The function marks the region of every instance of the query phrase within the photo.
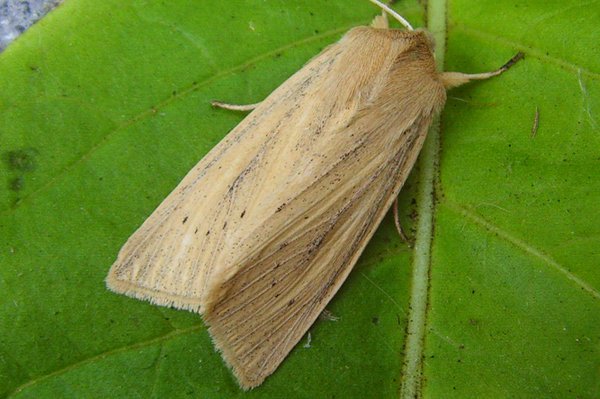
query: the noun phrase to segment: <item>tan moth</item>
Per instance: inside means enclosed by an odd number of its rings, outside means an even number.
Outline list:
[[[351,29],[338,42],[327,47],[259,104],[237,106],[215,103],[224,108],[253,111],[216,146],[189,173],[123,246],[105,281],[111,290],[158,304],[201,313],[216,346],[244,389],[256,387],[279,366],[339,289],[398,194],[416,160],[434,116],[445,106],[446,90],[474,79],[485,79],[500,74],[522,57],[521,53],[495,72],[476,74],[436,71],[432,39],[425,30],[414,30],[402,17],[377,0],[371,0],[401,22],[408,30],[389,29],[385,15],[376,17],[371,26]]]

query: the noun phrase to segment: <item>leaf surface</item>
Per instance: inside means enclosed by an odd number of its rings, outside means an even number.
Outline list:
[[[0,54],[0,398],[85,397],[207,397],[394,398],[400,395],[406,336],[414,252],[400,241],[388,216],[342,289],[328,307],[339,321],[319,320],[274,375],[256,390],[243,394],[213,348],[199,315],[155,306],[106,291],[103,280],[121,245],[199,159],[244,117],[208,106],[213,99],[239,103],[257,103],[313,56],[351,27],[368,23],[378,11],[365,1],[271,1],[185,2],[68,0]],[[477,72],[496,68],[521,49],[527,58],[501,77],[452,91],[441,119],[440,163],[435,161],[435,206],[430,212],[433,222],[425,335],[417,356],[423,360],[421,394],[425,397],[595,397],[600,396],[600,253],[599,200],[600,132],[597,119],[600,69],[594,30],[600,15],[599,3],[452,1],[448,4],[432,2],[448,10],[446,69]],[[414,203],[423,168],[416,168],[400,198],[404,227],[413,229]],[[422,26],[427,12],[414,0],[394,7],[416,26]],[[539,110],[539,130],[533,138],[531,132],[536,106]]]

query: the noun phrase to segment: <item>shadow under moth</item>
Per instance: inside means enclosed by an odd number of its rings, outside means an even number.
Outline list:
[[[256,387],[272,374],[321,313],[343,283],[401,189],[416,160],[434,116],[442,110],[446,100],[446,90],[474,79],[485,79],[500,74],[522,57],[520,53],[497,71],[478,74],[436,71],[432,38],[425,30],[415,30],[400,16],[377,0],[371,0],[385,10],[370,26],[352,28],[336,44],[331,44],[258,104],[239,106],[215,103],[224,108],[253,111],[221,141],[188,174],[123,246],[105,281],[111,290],[161,305],[201,313],[214,343],[244,390]],[[389,29],[386,13],[398,19],[407,29]]]

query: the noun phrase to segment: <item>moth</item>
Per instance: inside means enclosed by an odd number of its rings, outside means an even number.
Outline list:
[[[250,106],[216,105],[252,112],[217,145],[188,174],[123,246],[105,281],[111,290],[158,304],[201,313],[215,345],[243,389],[256,387],[272,374],[321,313],[343,283],[401,189],[416,160],[434,116],[444,107],[446,90],[474,79],[485,79],[502,73],[521,57],[520,53],[497,71],[478,74],[436,71],[432,38],[425,30],[414,30],[402,17],[377,0],[372,0],[386,10],[368,26],[352,28],[335,44],[330,45],[259,103]],[[404,24],[408,29],[389,29],[386,12]]]

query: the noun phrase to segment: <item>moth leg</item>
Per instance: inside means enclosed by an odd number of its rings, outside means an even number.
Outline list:
[[[234,104],[230,104],[218,101],[212,101],[211,104],[214,107],[216,107],[229,110],[238,111],[251,111],[255,109],[262,102],[251,104],[240,105]]]
[[[440,74],[441,79],[446,89],[448,89],[459,86],[468,82],[471,80],[484,80],[501,74],[507,70],[524,57],[524,53],[520,52],[513,56],[510,60],[497,70],[489,72],[474,74],[469,74],[458,72],[444,72]]]
[[[412,248],[412,243],[404,233],[399,220],[399,216],[398,207],[399,207],[398,198],[396,198],[394,202],[393,207],[394,222],[398,233],[401,238],[408,246]]]
[[[319,316],[319,319],[322,320],[328,321],[332,321],[334,322],[339,320],[340,318],[339,316],[335,316],[332,312],[326,309],[324,309]]]

